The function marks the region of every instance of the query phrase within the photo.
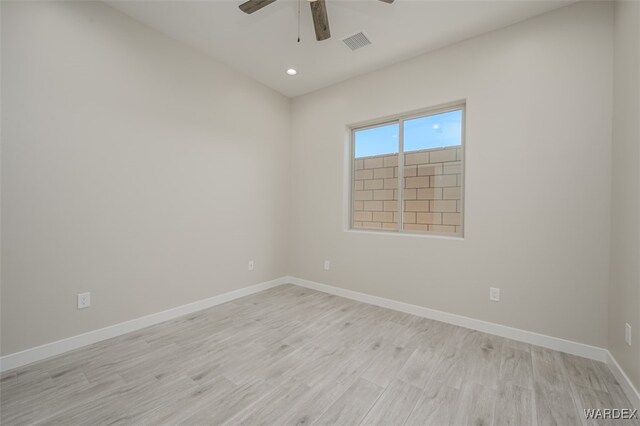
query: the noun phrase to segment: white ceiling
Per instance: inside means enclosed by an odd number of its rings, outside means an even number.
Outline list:
[[[572,0],[425,1],[397,0],[392,5],[376,0],[326,0],[332,38],[318,43],[314,35],[311,14],[306,0],[301,0],[301,42],[297,43],[297,27],[298,2],[294,0],[280,0],[250,15],[241,12],[237,6],[244,0],[230,1],[153,0],[149,1],[108,1],[111,6],[171,37],[194,47],[288,96],[293,97],[309,92],[458,41],[517,22],[576,1]],[[359,31],[364,31],[374,44],[352,52],[340,40]],[[287,76],[284,71],[290,67],[296,68],[300,73],[293,77]]]

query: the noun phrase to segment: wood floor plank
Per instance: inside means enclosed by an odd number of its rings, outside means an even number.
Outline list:
[[[538,385],[545,389],[554,390],[561,392],[566,392],[570,391],[570,386],[567,378],[564,372],[564,368],[561,360],[558,354],[547,349],[539,348],[535,348],[532,352],[532,358],[534,385]]]
[[[259,404],[252,405],[224,424],[231,425],[271,425],[277,423],[282,413],[286,411],[291,405],[296,403],[301,398],[310,391],[310,388],[304,384],[291,381],[284,384],[278,387],[261,399]]]
[[[287,380],[287,378],[293,375],[310,360],[314,360],[322,354],[322,350],[311,344],[307,345],[294,351],[272,364],[267,368],[260,372],[259,377],[265,381],[274,385],[280,384]]]
[[[32,424],[44,418],[51,417],[61,412],[78,406],[82,404],[84,395],[88,394],[93,396],[99,398],[121,387],[126,384],[123,379],[116,375],[112,375],[109,379],[93,383],[89,383],[79,382],[74,384],[68,383],[64,386],[59,386],[53,387],[47,392],[38,393],[32,398],[27,398],[20,400],[19,405],[7,410],[2,416],[2,423],[11,424]]]
[[[460,396],[455,424],[483,426],[492,424],[497,391],[476,383],[468,383],[463,388]]]
[[[298,349],[280,342],[275,342],[267,348],[257,345],[250,345],[247,353],[243,357],[239,357],[234,360],[230,360],[225,366],[224,375],[236,384],[242,384],[256,377],[263,377],[269,374],[268,371],[278,362],[286,358]]]
[[[348,389],[347,385],[342,384],[329,380],[317,384],[308,392],[299,399],[292,403],[289,409],[284,411],[279,417],[276,423],[284,425],[307,425],[315,423],[325,411],[329,407]]]
[[[0,403],[2,408],[1,412],[4,413],[9,410],[15,405],[34,402],[42,396],[55,391],[56,387],[52,379],[48,376],[39,382],[27,383],[17,383],[8,388],[2,388],[0,392]]]
[[[422,389],[400,380],[394,380],[386,389],[373,406],[362,422],[363,425],[402,425],[407,419],[422,393]]]
[[[561,354],[563,365],[570,381],[575,384],[581,386],[589,387],[596,390],[603,391],[607,390],[606,386],[600,372],[598,371],[594,361],[584,358],[568,354]]]
[[[18,383],[17,378],[17,374],[14,370],[13,372],[3,373],[0,376],[0,386],[4,387],[6,389],[10,386]]]
[[[399,346],[388,345],[381,348],[379,354],[364,372],[362,377],[382,387],[386,387],[395,377],[403,367],[411,355],[411,351]]]
[[[432,376],[432,380],[436,382],[446,382],[448,385],[460,390],[466,381],[467,376],[470,366],[466,359],[464,351],[459,347],[453,346],[446,349],[437,363]]]
[[[291,380],[296,380],[305,383],[311,387],[317,386],[328,381],[350,385],[360,374],[355,375],[351,380],[341,374],[344,370],[358,353],[353,351],[352,348],[343,348],[328,352],[320,349],[299,366],[290,377]]]
[[[501,354],[502,344],[501,339],[478,332],[472,332],[467,338],[461,347],[464,355],[467,366],[467,371],[466,380],[470,382],[479,384],[490,389],[497,390],[500,374]]]
[[[144,381],[128,384],[117,388],[99,399],[90,400],[85,403],[63,411],[49,418],[43,420],[43,424],[69,425],[84,424],[131,424],[132,420],[139,417],[154,407],[162,405],[177,393],[190,389],[193,385],[190,380],[184,379],[171,383],[159,384],[157,379],[145,377]]]
[[[217,425],[225,423],[248,407],[259,402],[265,395],[273,391],[273,387],[260,380],[256,379],[252,381],[236,387],[232,390],[215,398],[210,398],[207,404],[189,415],[182,423],[188,425]]]
[[[510,346],[505,345],[502,349],[502,353],[500,369],[500,379],[501,381],[515,384],[521,387],[533,390],[533,375],[532,360],[530,352],[523,351]]]
[[[526,426],[534,424],[533,401],[533,391],[529,388],[521,387],[513,383],[509,383],[501,382],[496,396],[495,415],[494,424],[508,426]]]
[[[454,387],[448,385],[446,382],[431,380],[417,403],[405,425],[413,426],[426,425],[450,425],[454,424],[457,413],[461,391]]]
[[[380,353],[380,346],[376,343],[372,344],[368,344],[348,360],[336,371],[337,375],[337,382],[344,384],[351,384],[357,380],[369,367]]]
[[[137,418],[131,420],[131,424],[140,423],[163,425],[180,424],[190,417],[192,413],[209,404],[211,400],[216,400],[233,391],[236,387],[231,381],[219,375],[217,378],[189,389],[181,393],[176,394],[163,405],[156,404],[149,410]]]
[[[314,424],[321,425],[341,425],[350,426],[359,424],[376,401],[384,389],[373,383],[361,378],[356,381],[342,396],[330,406],[327,410]]]
[[[440,356],[440,354],[432,350],[416,349],[413,352],[398,374],[398,379],[399,379],[419,389],[424,389],[436,366]]]
[[[581,425],[582,422],[570,391],[565,389],[561,390],[546,387],[536,382],[535,389],[536,413],[539,425],[555,425],[562,426]]]

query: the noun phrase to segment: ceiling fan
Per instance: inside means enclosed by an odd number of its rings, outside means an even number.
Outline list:
[[[313,19],[316,37],[317,41],[321,41],[330,38],[330,32],[326,7],[325,0],[309,0],[309,2]],[[277,0],[249,0],[239,6],[242,11],[248,14],[255,12],[272,3]],[[380,0],[380,1],[391,4],[395,0]]]

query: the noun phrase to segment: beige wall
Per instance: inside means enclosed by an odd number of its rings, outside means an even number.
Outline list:
[[[611,275],[609,299],[609,349],[638,389],[640,389],[640,189],[640,97],[640,3],[636,1],[616,1],[615,6],[615,35],[613,143],[612,166],[612,225],[611,248]],[[624,340],[624,323],[632,325],[632,342],[633,346],[629,347]]]
[[[541,16],[294,99],[292,106],[292,221],[289,268],[292,275],[357,291],[603,347],[607,345],[607,301],[609,250],[610,145],[611,141],[613,4],[582,2]],[[347,125],[466,99],[465,205],[465,240],[345,231],[349,199],[345,195],[349,178],[346,168]],[[489,286],[501,287],[501,303],[489,302]],[[331,260],[331,271],[323,271],[323,259]]]
[[[286,271],[285,249],[287,225],[290,101],[271,90],[147,28],[98,2],[2,3],[2,341],[2,354],[7,354],[285,275]],[[92,308],[76,310],[76,293],[91,291]],[[247,272],[247,260],[256,261],[256,271]]]

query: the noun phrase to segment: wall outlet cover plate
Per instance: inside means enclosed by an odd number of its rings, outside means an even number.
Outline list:
[[[91,306],[91,296],[89,292],[84,292],[86,293],[81,293],[77,295],[77,299],[78,309],[82,309],[87,308]]]

